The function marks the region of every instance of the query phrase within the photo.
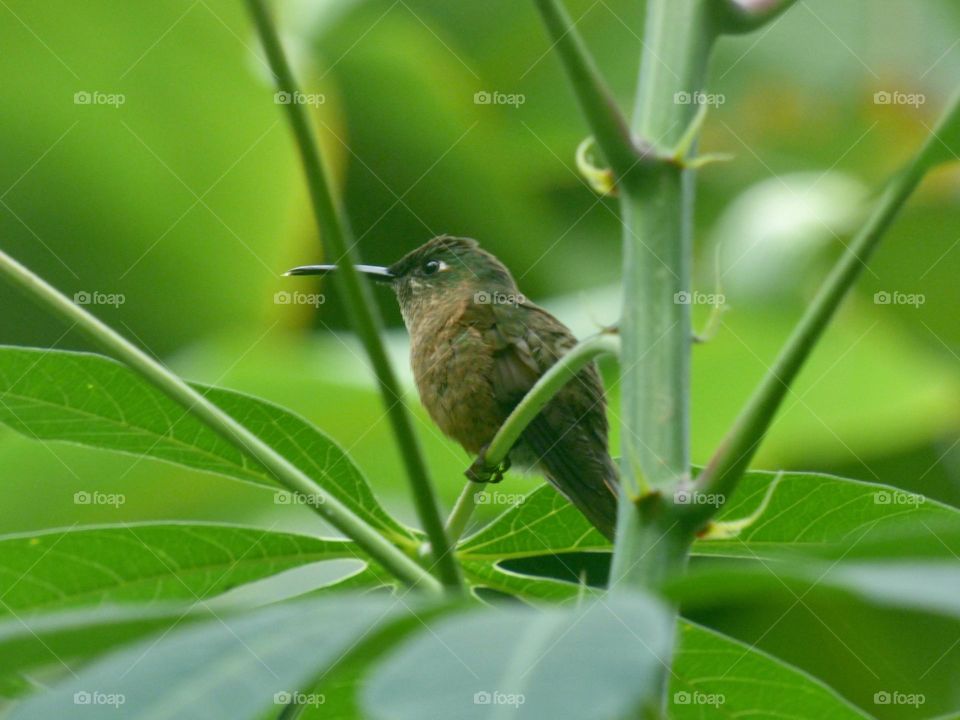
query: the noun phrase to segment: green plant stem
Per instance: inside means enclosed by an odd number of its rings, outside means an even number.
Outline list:
[[[729,496],[749,464],[772,422],[776,412],[794,380],[843,300],[900,210],[929,170],[942,162],[955,160],[960,152],[960,96],[958,96],[916,156],[888,182],[870,217],[838,261],[730,431],[697,481],[696,491]],[[706,520],[719,508],[689,505],[689,512],[699,522]]]
[[[446,522],[446,530],[451,543],[455,546],[462,535],[476,506],[476,494],[485,490],[485,484],[469,481],[464,486]]]
[[[543,374],[505,420],[479,460],[488,466],[499,466],[505,460],[525,429],[556,394],[586,366],[602,355],[619,355],[620,341],[617,335],[605,332],[581,341],[562,357]],[[476,493],[485,489],[486,483],[468,482],[462,491],[447,522],[447,530],[453,544],[459,538],[476,505]]]
[[[483,455],[483,460],[489,465],[499,465],[504,461],[526,428],[555,395],[567,384],[587,365],[601,355],[618,355],[620,348],[620,340],[618,336],[610,333],[602,333],[581,341],[549,368],[539,379],[510,414],[487,447]]]
[[[632,172],[638,164],[641,154],[632,141],[628,126],[613,97],[603,81],[584,44],[565,9],[557,0],[534,0],[558,53],[580,105],[590,125],[597,144],[616,175],[621,178]]]
[[[756,30],[774,20],[795,4],[797,0],[717,0],[714,7],[716,13],[717,29],[720,33],[732,35],[749,33]]]
[[[654,178],[638,186],[628,185],[621,189],[624,254],[624,289],[622,375],[622,494],[611,577],[640,586],[664,574],[663,562],[677,562],[676,553],[659,553],[662,542],[679,549],[689,543],[681,535],[689,529],[667,522],[655,533],[645,526],[645,514],[639,510],[640,500],[648,491],[669,499],[677,485],[686,481],[690,474],[690,356],[693,336],[690,305],[679,301],[691,288],[692,224],[695,173],[675,163],[661,162]],[[716,36],[711,11],[715,0],[648,0],[644,45],[633,119],[633,132],[661,147],[675,147],[690,136],[699,106],[689,100],[702,90],[708,59]]]
[[[50,285],[0,250],[0,273],[16,287],[82,331],[109,354],[125,364],[239,449],[259,462],[282,485],[294,493],[320,500],[307,504],[346,535],[357,542],[370,556],[407,584],[438,592],[441,585],[418,564],[408,557],[281,455],[170,371],[91,314],[80,308]]]
[[[335,281],[350,318],[370,360],[404,462],[416,509],[432,549],[438,575],[445,586],[462,589],[463,583],[459,568],[444,531],[439,505],[410,416],[401,398],[399,386],[381,339],[382,323],[368,283],[354,268],[353,240],[328,178],[305,106],[292,102],[284,105],[298,146],[316,219],[322,238],[338,265]],[[246,0],[279,90],[293,96],[298,89],[272,20],[262,0]]]

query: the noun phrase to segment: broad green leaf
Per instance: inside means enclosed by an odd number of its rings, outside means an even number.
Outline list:
[[[313,690],[305,691],[323,693],[323,704],[304,705],[298,720],[368,720],[360,707],[361,696],[368,674],[378,659],[392,651],[413,632],[424,632],[424,623],[429,624],[434,613],[445,612],[444,607],[433,611],[421,612],[400,617],[379,631],[367,634],[356,646],[333,665]]]
[[[49,691],[33,695],[12,711],[10,718],[121,718],[188,719],[229,718],[236,720],[259,718],[267,711],[276,717],[290,698],[300,692],[360,642],[407,613],[412,603],[400,603],[395,598],[341,596],[273,605],[241,614],[226,614],[135,643],[90,664]],[[322,696],[307,699],[322,705]]]
[[[420,720],[424,718],[493,718],[522,717],[550,718],[567,717],[589,720],[624,718],[657,702],[657,689],[670,661],[670,647],[674,629],[671,614],[655,600],[641,594],[625,594],[585,603],[581,608],[537,610],[522,607],[490,608],[442,620],[407,641],[373,670],[365,689],[363,703],[367,717],[389,720]]]
[[[202,524],[157,524],[149,523],[50,531],[39,534],[8,536],[0,540],[0,615],[102,603],[187,600],[196,601],[217,595],[237,586],[310,563],[331,559],[363,557],[360,550],[350,541],[335,540],[228,525]]]
[[[781,596],[788,599],[824,597],[828,599],[848,598],[882,607],[896,608],[960,619],[960,563],[952,560],[903,559],[896,561],[812,561],[798,562],[793,560],[756,563],[722,562],[691,569],[686,576],[672,580],[666,585],[666,593],[690,607],[707,607],[765,601],[772,596]]]
[[[534,602],[560,602],[576,598],[584,591],[578,586],[567,582],[517,573],[503,568],[495,564],[473,561],[464,561],[463,566],[465,576],[471,586],[487,588],[512,595],[524,600]]]
[[[699,541],[693,547],[693,554],[745,557],[766,557],[787,549],[802,550],[843,543],[867,529],[875,536],[900,525],[933,524],[953,524],[960,529],[960,511],[941,503],[887,486],[825,475],[806,473],[784,473],[763,513],[735,539]],[[463,559],[500,559],[579,551],[610,550],[610,545],[568,501],[550,487],[545,485],[532,492],[525,501],[509,509],[480,531],[464,540],[457,549]],[[765,492],[778,474],[767,472],[747,473],[717,519],[734,520],[749,516],[761,503]]]
[[[702,541],[695,544],[695,554],[752,557],[783,549],[814,549],[819,545],[846,544],[867,531],[872,538],[901,526],[915,526],[919,524],[952,524],[960,529],[960,511],[928,498],[884,485],[812,473],[784,473],[762,515],[735,539]],[[776,473],[752,472],[743,477],[735,493],[720,515],[718,520],[733,520],[750,515],[759,505],[767,488],[776,477]]]
[[[124,366],[100,355],[0,346],[0,422],[31,438],[69,442],[156,459],[241,480],[276,487],[269,472]],[[231,391],[197,386],[207,397],[275,449],[370,524],[396,539],[409,544],[413,539],[412,533],[390,517],[382,508],[356,466],[336,444],[301,417],[262,400]]]
[[[707,717],[734,717],[777,718],[802,716],[824,720],[868,720],[870,716],[860,711],[821,682],[801,671],[756,649],[720,634],[689,622],[681,621],[678,626],[678,638],[669,692],[671,705],[669,715],[674,720],[697,719]]]
[[[38,667],[49,666],[68,674],[77,671],[81,663],[117,646],[130,643],[143,636],[174,626],[186,626],[200,619],[209,619],[212,613],[202,607],[190,605],[153,604],[148,607],[131,605],[76,609],[34,616],[17,616],[0,620],[0,679],[6,683]]]
[[[457,549],[459,555],[465,559],[525,557],[533,555],[589,550],[610,550],[610,544],[569,501],[549,485],[544,484],[534,490],[524,498],[523,502],[513,506],[475,534],[465,539]]]

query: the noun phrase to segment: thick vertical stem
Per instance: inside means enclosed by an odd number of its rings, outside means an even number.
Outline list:
[[[651,545],[667,542],[670,547],[685,548],[687,528],[666,523],[653,533],[638,499],[652,491],[669,496],[678,482],[690,476],[689,434],[690,430],[689,384],[692,335],[690,305],[682,300],[690,290],[691,238],[693,199],[693,172],[671,163],[659,163],[655,173],[644,175],[638,183],[627,182],[621,191],[624,232],[624,307],[622,325],[622,491],[624,495],[621,505],[612,575],[620,583],[646,585],[665,569],[652,567],[669,559]],[[715,31],[708,0],[648,0],[643,55],[632,132],[661,149],[676,145],[694,120]]]

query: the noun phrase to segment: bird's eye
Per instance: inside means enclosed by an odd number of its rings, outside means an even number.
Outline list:
[[[433,259],[435,260],[430,260],[424,263],[422,270],[425,275],[432,275],[446,268],[446,264],[439,260]]]

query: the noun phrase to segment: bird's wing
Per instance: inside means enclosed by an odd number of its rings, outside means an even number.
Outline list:
[[[603,386],[595,366],[590,363],[541,411],[523,433],[521,441],[535,456],[553,484],[602,530],[609,535],[615,523],[616,503],[616,470],[607,452],[607,427]],[[493,349],[493,386],[497,401],[508,413],[521,400],[543,373],[576,344],[576,340],[567,328],[546,311],[532,303],[525,302],[515,307],[492,304],[475,306],[471,323],[484,334],[486,344]]]

